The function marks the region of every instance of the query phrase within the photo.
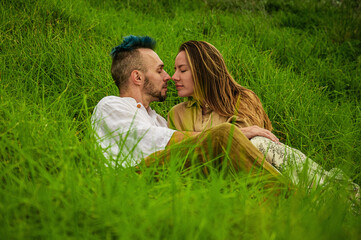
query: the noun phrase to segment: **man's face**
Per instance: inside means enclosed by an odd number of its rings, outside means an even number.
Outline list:
[[[139,50],[143,57],[144,64],[147,70],[145,73],[145,79],[143,89],[143,93],[151,97],[151,101],[158,101],[162,102],[166,99],[167,87],[167,82],[171,79],[167,72],[165,72],[163,63],[157,54],[153,50],[149,49],[139,49]]]

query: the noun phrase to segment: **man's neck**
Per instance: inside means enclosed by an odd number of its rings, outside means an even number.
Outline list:
[[[137,103],[138,102],[141,103],[148,111],[149,109],[149,105],[151,101],[145,96],[140,94],[130,93],[125,93],[118,95],[121,97],[129,97],[135,99]]]

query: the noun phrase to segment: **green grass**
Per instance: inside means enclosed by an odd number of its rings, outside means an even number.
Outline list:
[[[110,75],[110,49],[122,41],[122,37],[131,34],[152,36],[158,41],[157,52],[165,64],[166,71],[172,75],[174,61],[179,45],[186,40],[205,40],[216,46],[222,53],[231,72],[235,79],[258,94],[274,126],[276,135],[285,143],[299,149],[327,169],[339,166],[357,183],[361,184],[361,103],[361,35],[360,6],[357,1],[245,1],[227,0],[191,1],[179,0],[174,2],[149,0],[137,1],[99,1],[9,0],[0,2],[0,239],[290,239],[358,239],[361,234],[361,218],[350,211],[343,197],[347,193],[342,189],[311,192],[307,194],[301,190],[294,192],[283,191],[277,196],[261,190],[262,184],[246,185],[252,180],[244,175],[220,177],[216,174],[207,179],[179,172],[174,165],[155,178],[152,168],[139,175],[133,169],[105,168],[106,162],[91,133],[90,118],[93,108],[104,95],[118,95]],[[173,105],[184,100],[177,97],[174,84],[170,83],[169,97],[165,103],[153,103],[153,107],[164,117]]]

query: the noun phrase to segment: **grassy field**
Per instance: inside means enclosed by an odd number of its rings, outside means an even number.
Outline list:
[[[360,1],[347,0],[301,1],[266,0],[261,1],[231,0],[160,1],[152,0],[135,1],[57,0],[4,0],[0,5],[0,239],[279,239],[359,239],[361,235],[361,216],[350,211],[344,189],[328,189],[306,193],[300,190],[291,193],[283,190],[276,196],[245,175],[225,176],[214,174],[207,179],[181,173],[173,165],[155,177],[151,168],[139,176],[133,169],[107,168],[105,159],[92,136],[90,118],[93,108],[101,98],[107,95],[118,95],[110,75],[110,49],[121,42],[125,35],[149,35],[157,40],[157,52],[165,64],[166,72],[173,74],[174,61],[179,45],[186,40],[204,40],[213,44],[221,51],[232,74],[237,81],[256,92],[261,99],[275,129],[274,133],[285,143],[299,149],[328,170],[338,166],[357,183],[361,183],[361,8]],[[173,105],[181,101],[171,81],[166,102],[152,104],[153,108],[164,117]]]

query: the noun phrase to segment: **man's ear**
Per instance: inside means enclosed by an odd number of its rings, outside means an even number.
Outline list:
[[[141,85],[144,78],[144,76],[142,72],[138,70],[133,70],[131,73],[131,80],[133,83],[133,84],[138,86]]]

